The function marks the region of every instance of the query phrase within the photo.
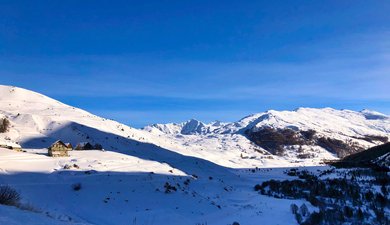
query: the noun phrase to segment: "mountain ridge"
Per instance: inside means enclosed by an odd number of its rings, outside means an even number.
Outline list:
[[[231,123],[220,122],[206,123],[193,119],[181,123],[159,124],[151,125],[141,129],[136,129],[120,123],[94,115],[84,110],[67,105],[51,98],[35,92],[20,88],[2,85],[0,89],[0,117],[7,117],[11,123],[11,129],[6,133],[0,133],[0,141],[7,139],[20,143],[25,148],[47,148],[53,142],[59,139],[74,144],[87,141],[93,144],[101,144],[106,150],[121,151],[128,151],[140,149],[147,150],[147,146],[152,145],[173,151],[184,155],[207,159],[217,164],[229,167],[264,167],[298,165],[316,165],[324,159],[335,159],[337,152],[330,148],[337,146],[339,140],[343,143],[357,143],[358,150],[368,148],[381,143],[384,139],[389,137],[390,129],[390,120],[388,116],[374,111],[365,110],[361,112],[328,108],[319,109],[311,108],[299,108],[293,111],[283,111],[269,110],[265,112],[253,114]],[[270,145],[264,145],[264,133],[260,133],[266,128],[273,129],[265,135],[282,138],[282,142],[276,143],[277,149],[269,148]],[[302,133],[311,130],[315,131],[315,140],[307,140]],[[291,142],[291,137],[283,136],[287,134],[297,139]],[[287,129],[286,133],[280,132]]]

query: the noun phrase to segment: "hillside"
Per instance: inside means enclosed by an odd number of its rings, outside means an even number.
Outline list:
[[[355,153],[376,145],[386,143],[390,135],[390,117],[377,112],[366,110],[359,112],[348,110],[337,110],[329,108],[318,109],[310,108],[300,108],[294,111],[276,111],[272,110],[262,113],[252,115],[232,123],[225,123],[217,122],[206,124],[193,119],[179,124],[156,124],[145,127],[144,130],[156,135],[169,137],[173,142],[194,144],[202,149],[212,146],[218,146],[223,152],[233,149],[242,153],[243,157],[252,158],[260,157],[257,153],[268,154],[275,158],[283,158],[290,162],[307,162],[318,163],[318,159],[332,159]]]
[[[75,146],[78,142],[89,142],[102,145],[104,149],[120,152],[143,150],[152,148],[156,150],[162,148],[184,155],[205,159],[222,166],[237,168],[260,167],[273,167],[303,165],[318,165],[324,159],[335,159],[386,142],[390,132],[390,120],[388,116],[375,112],[366,110],[359,112],[347,110],[300,108],[294,111],[269,111],[248,116],[236,122],[231,123],[215,122],[208,124],[193,119],[179,124],[157,124],[148,126],[141,130],[135,129],[120,123],[93,115],[83,110],[72,107],[40,94],[25,89],[7,86],[0,86],[0,100],[2,107],[0,111],[0,118],[7,117],[11,125],[9,131],[5,133],[0,133],[0,141],[17,142],[25,148],[48,148],[50,144],[59,139],[71,143]]]
[[[347,156],[335,162],[331,163],[331,164],[336,166],[339,167],[379,167],[385,169],[385,168],[390,169],[390,143],[386,143],[386,144],[379,145],[357,153]]]
[[[151,224],[193,225],[198,224],[257,224],[261,221],[271,225],[296,223],[290,208],[291,204],[304,205],[305,199],[280,199],[258,194],[253,187],[270,179],[287,180],[292,179],[284,167],[298,167],[308,165],[319,165],[323,159],[336,159],[336,153],[324,146],[319,145],[321,138],[331,138],[354,144],[358,149],[384,142],[389,135],[389,118],[385,115],[369,111],[355,112],[346,110],[322,109],[301,109],[291,112],[270,111],[246,117],[235,123],[216,122],[207,124],[194,120],[179,124],[153,125],[140,130],[93,115],[83,110],[72,107],[40,94],[20,88],[0,86],[0,118],[6,118],[10,125],[0,135],[0,143],[19,143],[23,148],[23,152],[0,148],[0,188],[9,186],[21,195],[20,203],[5,206],[0,204],[0,223],[19,225],[27,222],[39,225],[64,224],[90,225]],[[86,141],[102,145],[105,150],[71,151],[69,157],[49,158],[46,148],[57,139],[75,144]],[[327,173],[329,166],[305,168],[316,173]],[[308,206],[311,212],[316,211],[316,206]],[[268,138],[268,144],[264,145],[264,137]],[[275,152],[280,147],[283,151]]]
[[[0,118],[7,118],[10,122],[10,127],[8,131],[0,134],[0,142],[18,143],[25,149],[37,149],[46,148],[59,139],[76,145],[81,142],[89,142],[102,145],[105,150],[127,153],[148,158],[160,157],[168,150],[173,153],[205,159],[222,166],[241,168],[269,166],[289,166],[289,161],[280,157],[270,157],[268,152],[264,151],[253,145],[243,135],[236,135],[214,139],[207,139],[191,140],[179,139],[132,128],[114,121],[97,116],[80,109],[64,104],[46,96],[21,88],[6,86],[0,86],[0,102],[2,106],[0,110]],[[249,157],[245,155],[245,151],[250,151],[253,156]]]

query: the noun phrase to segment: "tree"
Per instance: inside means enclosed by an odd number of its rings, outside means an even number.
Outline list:
[[[344,206],[344,213],[345,217],[350,218],[353,216],[353,209],[352,208],[348,206]]]
[[[0,119],[0,133],[4,133],[8,131],[10,124],[9,120],[6,118],[2,118],[4,119]]]
[[[308,216],[309,215],[309,211],[307,206],[304,204],[302,204],[300,208],[300,214],[304,217]]]
[[[291,210],[293,214],[297,214],[297,213],[299,209],[297,205],[293,203],[293,204],[290,205]]]

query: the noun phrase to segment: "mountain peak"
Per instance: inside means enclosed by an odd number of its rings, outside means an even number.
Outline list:
[[[205,128],[206,128],[206,125],[200,121],[199,121],[195,119],[191,119],[185,123],[184,124],[183,128],[182,126],[181,134],[187,135],[190,134],[199,134],[203,133]]]
[[[386,115],[376,111],[366,109],[362,109],[364,110],[360,111],[365,117],[366,119],[371,120],[380,120],[387,119],[390,117]]]

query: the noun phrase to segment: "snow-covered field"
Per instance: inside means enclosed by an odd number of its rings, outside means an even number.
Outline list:
[[[320,135],[333,137],[338,139],[355,141],[363,147],[370,147],[376,144],[360,138],[366,135],[390,136],[390,120],[388,116],[370,111],[355,112],[347,110],[321,109],[308,109],[304,108],[291,112],[285,111],[281,112],[273,111],[252,115],[234,123],[220,123],[204,124],[195,120],[180,124],[152,125],[140,130],[106,119],[91,114],[83,110],[66,105],[48,97],[23,89],[0,85],[0,118],[6,117],[10,122],[10,130],[0,134],[0,143],[8,142],[19,143],[23,147],[24,153],[6,149],[0,149],[0,184],[14,187],[22,196],[22,205],[29,210],[0,205],[0,224],[91,224],[106,225],[137,224],[193,224],[223,225],[238,222],[242,224],[296,224],[295,219],[290,210],[290,203],[302,204],[301,200],[276,199],[260,195],[253,190],[254,185],[270,179],[290,179],[284,172],[284,167],[319,166],[323,159],[335,159],[336,156],[320,146],[303,146],[315,156],[307,159],[299,159],[294,148],[288,148],[283,156],[273,155],[247,139],[243,132],[247,129],[256,129],[266,126],[306,130],[313,129]],[[86,141],[104,146],[105,151],[71,151],[69,157],[53,158],[47,156],[47,148],[57,139],[74,144]],[[322,166],[311,168],[314,170],[327,168]],[[75,185],[80,185],[80,190],[74,190]]]
[[[10,185],[20,192],[23,202],[38,212],[22,211],[12,207],[0,207],[0,224],[22,224],[24,220],[32,224],[159,224],[232,224],[235,220],[241,224],[257,224],[261,222],[267,224],[292,224],[294,220],[289,207],[292,201],[302,204],[298,201],[272,199],[258,194],[253,190],[253,186],[257,183],[270,178],[288,178],[283,173],[284,169],[259,169],[254,172],[242,169],[232,169],[224,168],[214,164],[209,165],[194,158],[182,158],[183,164],[188,164],[187,168],[194,167],[193,171],[170,165],[164,162],[151,161],[113,152],[89,151],[73,151],[68,158],[51,158],[41,154],[42,150],[29,150],[25,152],[16,152],[11,150],[1,149],[0,154],[0,160],[1,170],[0,183]],[[166,194],[164,186],[166,182],[178,189]],[[77,191],[73,190],[72,185],[81,183],[81,189]],[[70,169],[64,169],[65,165],[71,165]]]

